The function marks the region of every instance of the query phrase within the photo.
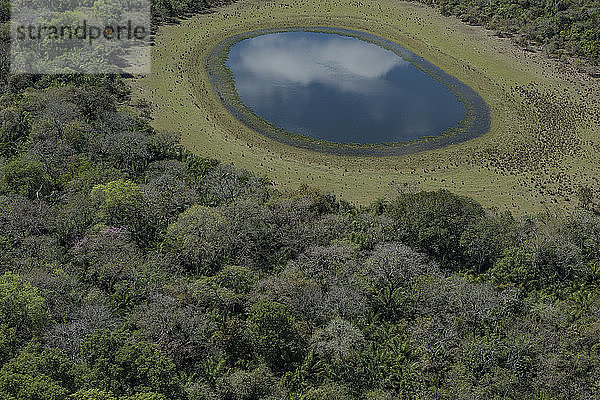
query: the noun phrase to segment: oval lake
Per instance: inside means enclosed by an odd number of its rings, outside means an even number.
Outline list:
[[[407,142],[427,136],[438,136],[459,124],[465,117],[465,106],[447,84],[425,72],[417,64],[402,57],[396,52],[357,38],[338,34],[306,31],[290,31],[264,34],[239,41],[231,47],[226,64],[232,73],[236,90],[243,103],[261,118],[288,132],[331,142],[365,144]]]

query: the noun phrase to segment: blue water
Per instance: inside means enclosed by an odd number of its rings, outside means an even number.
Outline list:
[[[457,125],[465,116],[465,106],[450,89],[392,51],[357,38],[328,33],[293,31],[271,33],[240,41],[231,48],[227,64],[233,74],[237,91],[244,104],[264,119],[288,132],[339,143],[385,143],[411,141],[426,136],[436,136]]]

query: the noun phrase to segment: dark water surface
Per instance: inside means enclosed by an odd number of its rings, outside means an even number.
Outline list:
[[[411,141],[426,136],[437,136],[454,127],[465,118],[465,106],[448,86],[424,72],[414,64],[402,58],[395,52],[358,38],[329,33],[293,31],[265,34],[240,41],[231,48],[227,64],[233,74],[236,90],[244,104],[265,120],[289,132],[337,143],[387,143]]]

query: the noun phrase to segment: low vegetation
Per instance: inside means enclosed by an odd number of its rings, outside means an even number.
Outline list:
[[[163,26],[157,31],[152,75],[132,81],[133,98],[150,103],[151,124],[157,130],[174,130],[180,133],[183,145],[192,152],[223,161],[268,177],[282,191],[294,190],[304,183],[357,205],[368,205],[378,198],[389,198],[405,185],[412,185],[422,190],[446,189],[454,193],[470,196],[485,206],[509,209],[517,215],[576,208],[576,196],[580,186],[589,186],[593,193],[598,193],[597,170],[598,126],[596,106],[600,100],[599,81],[538,53],[525,52],[492,32],[468,25],[419,4],[385,0],[363,3],[346,0],[327,0],[323,2],[304,2],[281,0],[274,2],[246,0],[183,20],[180,24]],[[227,38],[256,30],[295,26],[326,26],[352,29],[373,34],[393,41],[420,55],[477,91],[489,106],[491,115],[491,128],[488,134],[461,144],[405,156],[391,157],[362,157],[321,154],[270,140],[243,125],[228,112],[214,93],[203,62],[217,45]]]

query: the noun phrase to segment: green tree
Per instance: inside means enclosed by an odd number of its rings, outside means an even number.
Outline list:
[[[0,22],[4,23],[8,21],[10,17],[10,1],[8,0],[4,0],[0,1]]]
[[[328,382],[318,387],[310,389],[306,393],[303,397],[308,400],[346,400],[354,398],[351,393],[351,390],[345,385],[335,382]]]
[[[68,394],[75,388],[77,376],[75,366],[62,352],[52,349],[40,350],[40,345],[30,345],[17,356],[4,365],[0,371],[0,398],[4,399],[27,400],[66,400]]]
[[[389,320],[395,320],[402,317],[410,316],[413,312],[414,303],[417,296],[419,278],[437,270],[437,266],[430,262],[426,256],[401,243],[393,242],[385,244],[378,245],[371,254],[364,266],[363,277],[371,293],[370,300],[374,312]]]
[[[347,321],[340,318],[335,318],[329,322],[326,326],[316,331],[311,338],[310,347],[316,357],[327,363],[331,363],[335,367],[339,369],[344,368],[351,359],[356,358],[357,352],[361,351],[365,345],[364,337],[360,330]]]
[[[41,334],[48,323],[49,319],[44,300],[37,289],[18,275],[8,272],[0,277],[0,362],[4,362],[16,353],[18,348],[25,343]]]
[[[478,219],[471,224],[462,234],[460,238],[460,244],[463,248],[465,260],[478,274],[486,271],[502,253],[502,251],[514,242],[515,222],[509,212],[498,217],[492,216],[485,216]]]
[[[280,371],[291,369],[295,363],[301,360],[303,351],[303,341],[298,330],[295,319],[289,312],[286,306],[282,304],[268,299],[260,301],[253,305],[250,313],[249,324],[249,330],[257,352],[264,359],[268,366],[275,370]]]
[[[112,294],[121,283],[132,282],[139,273],[140,261],[143,253],[132,241],[130,236],[124,228],[116,228],[99,225],[93,227],[99,231],[94,234],[90,232],[83,241],[72,249],[73,264],[80,276],[87,282],[103,289]]]
[[[45,169],[42,163],[36,161],[32,161],[21,158],[16,158],[3,167],[0,173],[0,192],[10,193],[14,193],[34,199],[49,193],[52,186],[52,182]]]
[[[218,209],[201,206],[193,206],[181,214],[176,221],[168,227],[164,244],[164,249],[178,258],[184,267],[196,273],[210,274],[215,272],[224,261],[231,250],[225,235],[228,221]]]
[[[8,155],[23,141],[29,128],[29,119],[27,114],[21,110],[15,107],[6,107],[0,111],[0,154]]]
[[[162,394],[157,393],[153,392],[146,392],[144,393],[139,393],[129,396],[125,396],[120,398],[119,400],[169,400],[169,398]]]
[[[118,400],[112,393],[105,391],[97,389],[88,389],[84,390],[80,390],[68,397],[71,400]]]
[[[217,390],[221,398],[235,400],[249,400],[269,398],[269,395],[274,395],[277,390],[276,381],[267,367],[264,364],[251,371],[237,370],[225,376],[217,382]]]
[[[424,192],[413,194],[401,194],[386,207],[385,213],[395,219],[395,228],[399,235],[398,239],[438,259],[442,265],[455,269],[460,269],[465,260],[465,256],[460,245],[460,238],[467,227],[484,214],[484,210],[481,205],[469,198],[453,194],[446,190],[440,190],[435,192]]]
[[[115,226],[130,226],[134,225],[138,218],[143,205],[143,195],[138,185],[128,180],[120,179],[119,180],[110,182],[106,184],[94,186],[91,192],[91,196],[99,205],[101,219],[107,224]]]
[[[119,396],[125,395],[130,396],[139,392],[154,392],[165,395],[169,398],[176,398],[181,395],[181,388],[172,361],[161,354],[154,345],[144,341],[139,341],[132,337],[129,332],[111,332],[104,330],[97,332],[84,341],[81,351],[81,356],[86,363],[87,371],[84,377],[85,387],[98,389],[113,393]]]
[[[88,389],[86,390],[81,390],[69,396],[69,400],[169,400],[166,396],[154,392],[150,392],[138,393],[130,396],[126,396],[116,397],[111,393],[103,390],[95,389]]]

